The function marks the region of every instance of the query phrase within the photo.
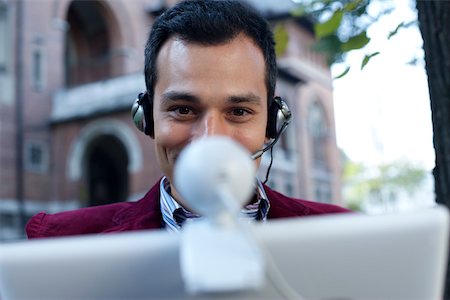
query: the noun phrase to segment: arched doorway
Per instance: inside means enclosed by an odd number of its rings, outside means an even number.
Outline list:
[[[111,77],[113,65],[111,52],[112,46],[112,39],[105,9],[99,1],[88,1],[76,0],[71,2],[67,14],[67,21],[69,24],[69,29],[66,34],[65,45],[65,79],[67,87],[78,85],[89,82],[102,80]]]
[[[101,135],[91,141],[86,151],[85,158],[85,176],[87,191],[87,206],[93,206],[107,204],[117,202],[126,201],[128,196],[128,157],[126,149],[122,143],[117,138],[112,135]]]

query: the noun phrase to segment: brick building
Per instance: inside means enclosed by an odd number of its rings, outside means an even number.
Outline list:
[[[59,0],[0,0],[0,240],[20,237],[23,233],[20,214],[29,216],[41,210],[58,211],[118,201],[132,201],[140,197],[161,175],[154,156],[153,141],[135,129],[130,117],[130,107],[137,94],[145,88],[143,73],[143,49],[150,28],[155,17],[175,1],[145,0],[126,1],[122,0],[85,1]],[[286,98],[294,114],[294,120],[274,150],[274,159],[269,184],[280,191],[293,196],[327,202],[340,203],[340,176],[339,153],[336,147],[331,75],[323,57],[309,50],[314,39],[311,24],[306,21],[293,18],[288,13],[294,3],[290,1],[254,1],[249,1],[265,14],[273,25],[283,24],[289,33],[288,49],[279,60],[279,76],[277,94]],[[264,178],[270,155],[265,154],[259,176]]]

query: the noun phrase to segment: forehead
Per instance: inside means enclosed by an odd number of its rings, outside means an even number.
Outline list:
[[[205,45],[189,42],[176,37],[170,38],[162,47],[157,58],[157,67],[158,79],[155,86],[155,92],[167,92],[167,89],[184,90],[191,92],[214,93],[218,96],[222,93],[253,94],[260,96],[265,99],[267,95],[265,80],[266,69],[264,56],[260,48],[256,46],[252,39],[244,35],[239,35],[230,41],[216,45]]]

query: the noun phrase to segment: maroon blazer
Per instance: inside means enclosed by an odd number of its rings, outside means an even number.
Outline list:
[[[26,225],[26,231],[28,238],[34,238],[64,236],[86,234],[115,232],[150,229],[158,229],[164,227],[159,200],[160,194],[159,183],[158,181],[143,198],[135,202],[123,202],[106,205],[85,208],[52,214],[42,212],[32,217]],[[314,202],[291,198],[272,190],[268,187],[264,185],[265,191],[270,202],[270,207],[268,215],[268,219],[296,217],[333,213],[350,212],[346,209],[335,205]]]

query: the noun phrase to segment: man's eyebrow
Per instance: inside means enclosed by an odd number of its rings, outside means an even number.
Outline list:
[[[261,105],[262,103],[262,99],[258,96],[252,93],[247,93],[249,94],[239,95],[234,95],[229,97],[228,100],[230,102],[234,104],[245,103],[251,103]]]
[[[161,101],[169,103],[175,101],[185,101],[195,103],[200,103],[201,101],[199,97],[191,93],[182,91],[167,91],[161,95]],[[258,96],[252,93],[246,93],[248,94],[236,95],[232,95],[227,98],[227,102],[232,104],[249,103],[260,105],[262,104],[262,99]]]
[[[180,100],[197,103],[201,100],[196,96],[188,92],[170,91],[167,92],[163,93],[161,96],[162,102],[169,102],[173,101]]]

